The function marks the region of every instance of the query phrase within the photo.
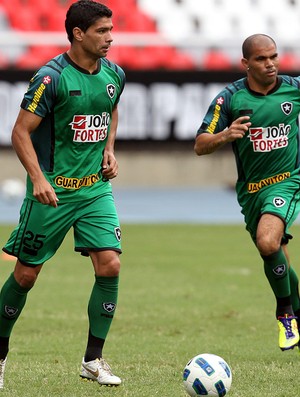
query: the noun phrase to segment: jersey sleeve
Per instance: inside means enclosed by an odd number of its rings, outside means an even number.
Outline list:
[[[203,133],[217,134],[227,128],[231,124],[232,120],[230,109],[230,105],[232,94],[228,89],[225,89],[219,93],[212,101],[203,120],[201,125],[197,131],[197,136]]]
[[[124,89],[126,81],[126,76],[124,70],[118,65],[112,62],[106,58],[102,58],[101,61],[102,65],[103,65],[113,71],[117,85],[118,89],[116,98],[115,102],[115,106],[119,103],[120,97]]]
[[[55,101],[59,76],[59,75],[56,71],[51,68],[44,66],[36,72],[30,81],[29,86],[25,94],[21,104],[21,108],[25,110],[29,111],[43,118],[52,111]]]

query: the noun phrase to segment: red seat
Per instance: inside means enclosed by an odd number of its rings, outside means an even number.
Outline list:
[[[210,70],[227,70],[231,68],[232,67],[232,63],[230,58],[227,54],[222,51],[218,49],[213,48],[206,53],[203,56],[201,65],[203,69]]]
[[[4,54],[0,52],[0,69],[5,69],[9,67],[10,62],[8,57]]]
[[[43,0],[45,1],[37,0],[21,0],[21,1],[26,3],[27,4],[31,7],[39,10],[40,13],[48,15],[46,14],[48,14],[56,12],[56,8],[58,8],[60,4],[60,1],[58,0]]]
[[[52,31],[60,31],[65,32],[65,26],[66,12],[66,8],[62,6],[58,6],[57,8],[56,6],[55,12],[53,12],[49,13],[46,17],[46,22],[47,30]]]
[[[155,49],[152,47],[143,47],[123,46],[119,46],[120,65],[129,69],[138,69],[145,70],[150,69],[159,68],[161,64],[160,56],[155,56],[157,55]]]
[[[126,14],[122,28],[118,30],[133,32],[155,32],[157,31],[156,26],[156,24],[153,19],[152,19],[146,14],[140,11],[136,10]]]
[[[194,69],[196,66],[194,61],[189,56],[176,51],[173,47],[165,46],[134,47],[132,46],[120,46],[118,49],[118,63],[125,68],[141,70],[164,69],[173,69],[177,70],[184,69],[182,70]]]
[[[118,46],[112,45],[110,49],[109,50],[107,58],[114,63],[115,63],[121,66],[120,50],[119,52],[120,47]]]
[[[13,29],[24,31],[38,31],[42,30],[42,24],[41,15],[39,9],[33,8],[28,5],[24,5],[16,9],[8,10],[8,17],[10,24]]]
[[[173,57],[170,58],[167,63],[167,68],[174,70],[194,70],[198,67],[194,59],[190,56],[189,55],[176,50]]]
[[[290,51],[285,51],[280,57],[280,70],[283,71],[294,71],[299,70],[300,66],[299,58],[297,56],[294,52]]]
[[[50,60],[57,55],[66,51],[67,49],[66,47],[54,46],[32,46],[28,48],[28,51],[16,60],[16,67],[23,69],[30,69],[34,70],[42,66]]]

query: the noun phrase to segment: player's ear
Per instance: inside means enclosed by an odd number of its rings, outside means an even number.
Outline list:
[[[248,60],[246,58],[242,58],[241,61],[241,63],[243,67],[245,70],[249,70],[248,67],[249,69],[248,64]]]
[[[74,39],[78,41],[82,41],[83,32],[80,28],[76,27],[73,30],[73,35]]]

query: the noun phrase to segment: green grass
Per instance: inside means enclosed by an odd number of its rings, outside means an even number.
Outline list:
[[[81,359],[86,346],[87,326],[86,306],[93,281],[92,267],[88,259],[73,252],[72,234],[68,235],[56,256],[44,266],[37,283],[29,295],[27,304],[12,334],[9,358],[6,369],[5,388],[2,392],[2,397],[91,397],[95,396],[142,397],[185,397],[182,385],[182,371],[187,361],[196,354],[208,352],[223,356],[232,368],[233,382],[229,395],[233,397],[285,397],[298,395],[298,382],[300,366],[300,355],[295,351],[282,353],[277,345],[277,327],[274,315],[275,305],[273,296],[265,278],[260,258],[243,226],[167,225],[123,225],[123,247],[119,302],[117,312],[106,344],[104,353],[115,373],[122,377],[123,383],[119,388],[108,388],[80,381],[78,374]],[[297,260],[300,256],[300,226],[295,226],[293,230],[294,238],[289,246],[295,268],[300,270],[300,264]],[[0,285],[13,269],[14,262],[0,260]],[[1,246],[7,240],[11,227],[0,226]]]

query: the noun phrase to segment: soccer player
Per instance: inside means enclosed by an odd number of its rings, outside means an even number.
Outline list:
[[[70,228],[74,229],[75,250],[85,256],[89,256],[94,267],[95,279],[88,306],[89,330],[86,350],[82,362],[80,376],[97,382],[102,385],[120,385],[121,379],[112,373],[111,369],[102,356],[102,351],[115,311],[117,302],[121,246],[121,231],[112,193],[110,179],[118,175],[118,166],[114,153],[114,145],[118,121],[118,102],[125,83],[125,76],[122,69],[106,59],[112,40],[112,11],[104,5],[90,0],[81,0],[71,5],[66,15],[65,28],[71,45],[68,51],[55,57],[37,71],[31,80],[22,102],[20,111],[12,131],[12,141],[14,149],[27,172],[27,191],[20,213],[19,223],[2,250],[17,258],[14,270],[4,284],[0,294],[0,387],[3,388],[3,379],[11,332],[25,305],[27,294],[34,285],[44,263],[54,255]]]
[[[247,76],[229,85],[220,92],[211,103],[196,136],[194,149],[198,156],[211,153],[231,142],[235,157],[238,175],[236,185],[237,198],[244,216],[246,227],[263,261],[265,274],[276,298],[276,316],[279,328],[279,347],[283,350],[293,349],[298,343],[299,337],[297,323],[300,313],[297,274],[289,262],[287,247],[288,242],[292,237],[288,230],[300,211],[299,141],[298,118],[300,110],[300,79],[278,75],[279,61],[276,44],[272,38],[263,34],[255,34],[245,40],[242,47],[243,57],[241,61]]]

